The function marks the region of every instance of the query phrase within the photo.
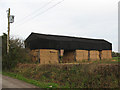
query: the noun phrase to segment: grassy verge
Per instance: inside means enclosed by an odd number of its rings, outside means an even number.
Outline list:
[[[1,74],[22,80],[28,83],[32,84],[41,88],[118,88],[119,73],[118,70],[119,65],[118,62],[119,62],[118,57],[114,57],[113,59],[109,60],[90,61],[79,63],[64,64],[52,65],[48,65],[30,64],[18,64],[17,67],[12,70],[8,72],[4,72]],[[50,87],[51,86],[53,87]]]
[[[34,85],[41,88],[59,88],[59,85],[55,83],[50,83],[40,82],[36,80],[25,78],[23,75],[17,74],[10,72],[2,72],[3,75],[12,77],[13,78],[17,78],[15,79],[21,80]],[[53,87],[50,87],[51,86]]]
[[[5,72],[2,74],[6,75],[17,78],[17,79],[22,80],[29,83],[33,84],[41,88],[49,88],[49,86],[54,86],[51,88],[117,88],[118,86],[119,75],[118,70],[118,64],[98,64],[93,63],[89,64],[70,64],[72,65],[67,64],[61,65],[43,65],[35,64],[37,65],[27,64],[22,64],[18,65],[14,70],[10,71],[15,73]]]

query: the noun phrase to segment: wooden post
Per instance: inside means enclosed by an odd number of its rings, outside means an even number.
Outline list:
[[[7,53],[9,53],[9,47],[10,43],[9,42],[10,30],[10,24],[9,20],[10,14],[10,7],[8,10],[8,29],[7,42]]]

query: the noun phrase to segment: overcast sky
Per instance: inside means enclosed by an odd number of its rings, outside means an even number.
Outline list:
[[[7,14],[6,10],[8,10],[8,8],[11,8],[11,15],[15,15],[15,19],[13,24],[12,22],[11,25],[10,35],[24,39],[26,39],[32,31],[33,32],[47,34],[64,35],[71,36],[88,38],[103,39],[107,40],[113,44],[113,51],[118,51],[118,1],[120,0],[0,0],[0,35],[2,35],[2,33],[7,33]]]

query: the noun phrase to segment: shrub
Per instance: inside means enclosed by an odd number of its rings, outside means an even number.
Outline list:
[[[23,63],[23,66],[22,64],[15,69],[14,72],[21,74],[27,78],[34,79],[40,82],[44,82],[47,83],[49,82],[56,83],[62,87],[77,88],[118,88],[118,83],[119,77],[118,66],[120,65],[116,64],[112,64],[107,65],[103,64],[104,65],[98,64],[88,64],[70,65],[39,65],[35,65],[27,64],[26,68]],[[23,68],[24,66],[24,70]]]
[[[13,68],[19,63],[23,63],[27,62],[25,63],[31,62],[31,59],[30,54],[28,49],[24,48],[24,41],[18,38],[15,39],[13,38],[10,39],[10,46],[9,47],[10,49],[8,54],[6,53],[7,49],[6,50],[7,46],[6,48],[7,44],[6,42],[7,40],[7,36],[5,33],[2,37],[3,50],[2,51],[3,55],[2,68],[5,70],[9,70]]]

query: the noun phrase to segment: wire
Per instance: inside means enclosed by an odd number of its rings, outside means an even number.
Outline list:
[[[30,17],[38,11],[42,9],[47,6],[55,0],[51,0],[38,9],[34,11],[30,14],[27,15],[20,20],[19,20],[17,24],[21,23],[21,20],[23,22],[24,21],[28,18]]]
[[[50,7],[44,11],[40,13],[39,13],[33,17],[32,18],[32,19],[40,15],[41,15],[49,10],[53,8],[64,1],[65,0],[63,0],[59,2]]]
[[[48,8],[42,12],[41,12],[36,15],[35,15],[26,21],[27,22],[32,20],[38,16],[42,15],[43,14],[49,10],[53,8],[64,1],[65,0],[61,0],[63,1],[60,1],[57,3]],[[24,25],[23,23],[22,25]],[[31,20],[31,18],[32,18],[32,19]]]
[[[21,20],[23,20],[31,16],[31,14],[32,16],[34,12],[35,14],[38,10],[42,9],[47,6],[51,3],[53,3],[51,2],[55,0],[53,0],[49,1],[49,2],[45,4],[41,7],[30,14],[26,16]]]

